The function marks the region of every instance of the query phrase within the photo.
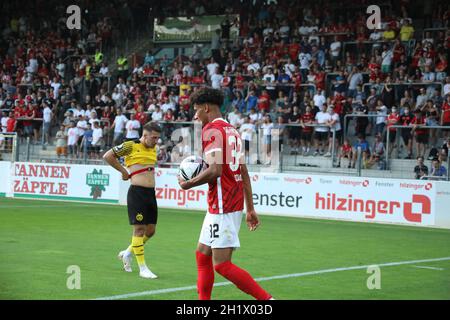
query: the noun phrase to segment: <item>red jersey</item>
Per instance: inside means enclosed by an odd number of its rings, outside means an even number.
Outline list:
[[[420,126],[424,126],[425,124],[425,117],[423,116],[419,118],[415,117],[412,119],[411,124],[415,124]],[[426,129],[422,128],[417,128],[415,131],[416,135],[422,135],[427,134],[428,131]]]
[[[263,94],[259,97],[258,102],[258,108],[260,111],[264,110],[267,112],[269,112],[270,106],[270,96],[267,94]]]
[[[135,115],[135,120],[137,120],[141,123],[142,127],[147,121],[147,114],[146,114],[143,112],[137,112]]]
[[[300,46],[299,44],[294,42],[288,45],[289,54],[291,58],[293,61],[297,60],[298,54],[300,50]]]
[[[312,124],[314,121],[314,115],[311,113],[306,113],[301,116],[302,123],[306,125],[307,124]],[[308,133],[312,132],[313,131],[313,127],[311,126],[305,126],[305,128],[303,128],[303,132]]]
[[[450,123],[450,105],[447,101],[443,104],[442,108],[443,118],[443,123],[446,124]]]
[[[409,113],[409,115],[404,115],[400,117],[400,124],[404,126],[409,126],[409,125],[411,122],[413,118],[413,115],[412,117]]]
[[[8,118],[7,123],[7,132],[14,132],[14,128],[16,123],[16,119],[14,118]]]
[[[351,150],[352,152],[352,146],[348,144],[346,145],[347,144],[343,144],[341,148],[342,152],[343,153],[345,154],[350,152]]]
[[[389,128],[390,132],[392,132],[396,131],[396,128],[390,128],[391,126],[396,125],[397,125],[400,120],[400,116],[401,115],[392,113],[388,116],[387,121],[387,127]]]
[[[215,151],[222,151],[222,174],[215,182],[209,183],[208,196],[208,212],[212,214],[229,213],[243,210],[244,206],[244,192],[241,174],[241,167],[243,151],[243,144],[239,132],[230,124],[222,118],[217,118],[202,128],[202,143],[203,151],[205,155]]]

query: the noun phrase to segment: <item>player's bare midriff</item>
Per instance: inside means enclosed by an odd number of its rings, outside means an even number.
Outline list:
[[[132,176],[131,179],[131,184],[136,186],[140,186],[150,188],[154,188],[155,186],[154,170],[143,172]],[[130,173],[131,175],[131,173],[141,169],[148,168],[152,167],[153,166],[145,165],[135,164],[128,167],[129,174]]]

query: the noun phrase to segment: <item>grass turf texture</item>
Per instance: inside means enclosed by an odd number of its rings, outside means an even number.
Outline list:
[[[139,278],[137,263],[133,260],[133,273],[125,273],[120,262],[116,257],[117,253],[128,245],[131,240],[131,228],[128,224],[126,208],[122,206],[23,200],[0,198],[0,299],[88,299],[169,288],[192,286],[196,284],[195,250],[204,213],[193,211],[160,209],[156,235],[145,246],[146,260],[152,271],[160,277],[155,280]],[[240,234],[242,248],[235,252],[233,261],[257,278],[327,269],[394,262],[450,257],[450,230],[282,217],[261,216],[262,226],[255,232],[249,232],[243,221]],[[261,282],[262,286],[279,299],[450,299],[450,261],[438,261],[385,267],[381,267],[381,290],[369,290],[366,285],[369,275],[366,269],[343,271]],[[213,288],[213,299],[252,299],[232,285]],[[197,299],[196,289],[138,297],[131,299]],[[66,272],[69,265],[78,265],[81,270],[81,290],[68,290],[66,284],[69,276]],[[423,269],[415,266],[436,267],[444,270]],[[216,273],[216,283],[227,281]]]

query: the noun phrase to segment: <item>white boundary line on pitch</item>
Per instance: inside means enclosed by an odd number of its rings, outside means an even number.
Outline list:
[[[281,275],[277,276],[257,278],[255,280],[259,282],[280,279],[292,278],[299,277],[343,271],[363,269],[366,269],[371,266],[375,266],[382,267],[403,265],[420,263],[429,262],[442,261],[446,261],[450,260],[450,257],[443,257],[441,258],[429,259],[404,261],[360,266],[345,267],[339,268],[319,270],[307,272]],[[143,296],[156,295],[181,291],[197,290],[197,285],[183,287],[162,289],[133,293],[104,297],[93,299],[94,300],[108,300],[125,299],[135,297]],[[221,282],[214,284],[214,287],[224,286],[233,284],[230,282]]]
[[[412,266],[416,268],[425,269],[436,270],[441,271],[445,270],[444,268],[440,268],[428,266]]]
[[[66,207],[72,203],[67,203],[69,204],[61,205],[12,205],[10,206],[6,205],[2,205],[1,204],[0,209],[17,208],[33,208],[42,207],[53,208],[51,207],[57,208]],[[83,204],[73,203],[77,206],[92,206],[88,204]]]

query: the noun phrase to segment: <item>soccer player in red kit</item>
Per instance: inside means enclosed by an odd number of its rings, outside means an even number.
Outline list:
[[[200,120],[203,126],[202,133],[202,144],[205,161],[209,164],[207,169],[191,180],[185,181],[179,177],[179,183],[181,188],[186,190],[207,183],[209,184],[208,197],[208,210],[201,231],[196,253],[196,257],[198,272],[197,286],[200,300],[210,300],[214,282],[214,270],[234,284],[241,290],[259,300],[268,300],[273,297],[263,289],[248,272],[231,263],[232,251],[240,246],[238,235],[242,219],[242,213],[245,201],[247,210],[246,221],[251,232],[259,226],[260,222],[253,206],[251,183],[246,166],[243,162],[243,144],[239,133],[235,128],[222,118],[220,110],[223,100],[223,95],[220,90],[208,88],[202,88],[191,95],[191,103],[196,111],[194,119]]]

